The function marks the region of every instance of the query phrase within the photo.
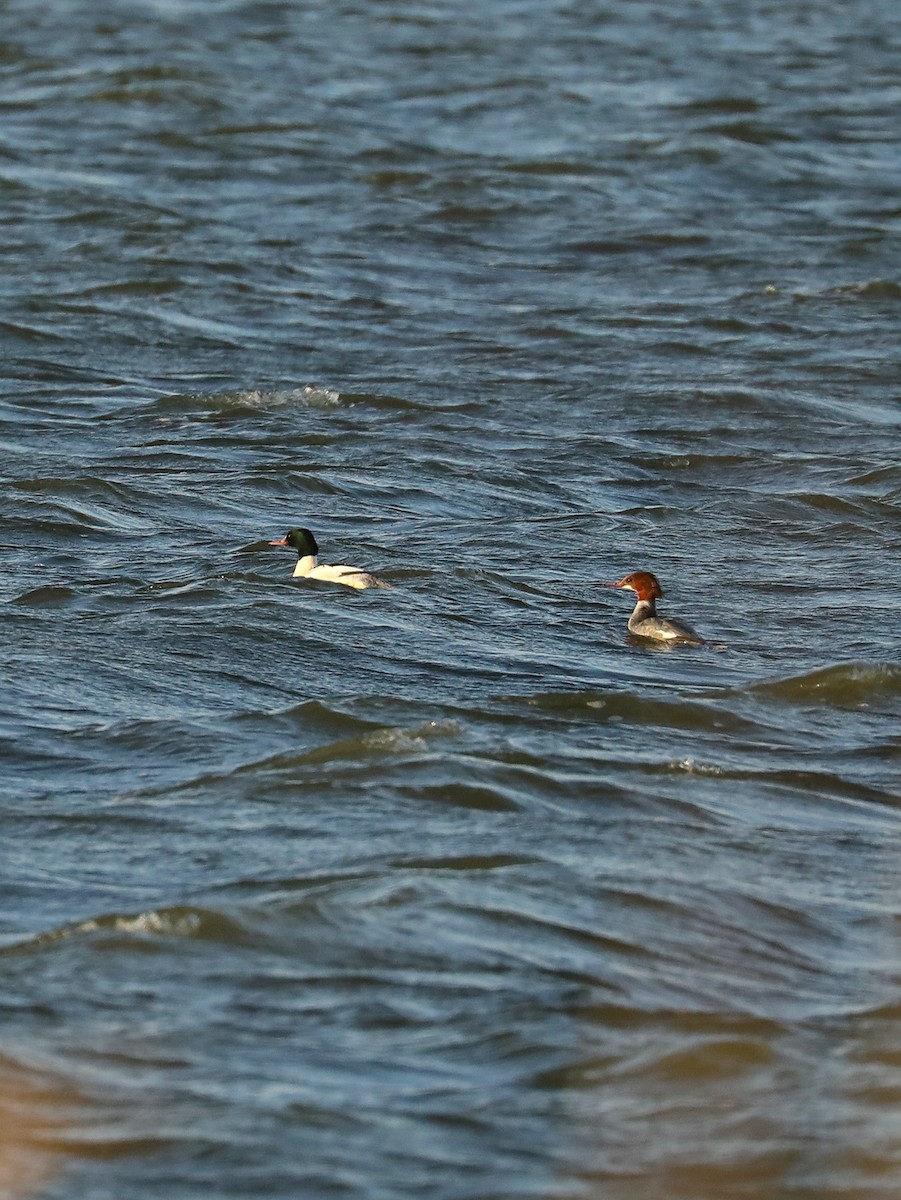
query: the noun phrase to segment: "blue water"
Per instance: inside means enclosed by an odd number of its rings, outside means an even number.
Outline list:
[[[0,389],[3,660],[0,696],[0,1196],[77,1200],[237,1197],[475,1200],[895,1200],[901,1189],[898,1115],[900,727],[898,316],[901,303],[897,131],[901,18],[894,3],[490,3],[82,3],[7,6],[0,18]],[[628,638],[629,596],[599,586],[636,568],[656,571],[670,612],[700,629],[705,646],[658,648]],[[292,579],[293,555],[267,545],[296,524],[314,529],[325,561],[360,564],[393,586],[362,592]]]

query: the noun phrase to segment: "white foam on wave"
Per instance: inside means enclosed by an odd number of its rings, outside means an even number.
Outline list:
[[[309,384],[299,388],[268,390],[253,389],[235,394],[232,399],[233,403],[243,406],[264,409],[302,404],[311,407],[333,407],[340,402],[340,393],[335,389]]]

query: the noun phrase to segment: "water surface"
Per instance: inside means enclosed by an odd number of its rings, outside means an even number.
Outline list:
[[[217,1196],[663,1200],[894,1200],[901,1186],[898,1110],[899,575],[897,73],[901,18],[886,0],[818,4],[496,3],[122,3],[7,6],[0,38],[0,286],[3,603],[0,1129],[0,1190],[61,1200]],[[639,567],[659,574],[669,610],[708,636],[702,648],[650,648],[627,638],[628,598],[598,585]],[[314,528],[326,561],[357,563],[387,578],[391,591],[356,592],[290,580],[291,556],[266,544],[296,523]]]

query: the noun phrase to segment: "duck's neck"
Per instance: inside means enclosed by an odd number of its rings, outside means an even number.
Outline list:
[[[635,622],[643,620],[647,618],[656,616],[655,600],[652,598],[647,599],[638,599],[632,614],[631,620]]]
[[[293,573],[295,577],[308,575],[317,567],[317,556],[313,555],[301,555],[298,559],[295,569]]]

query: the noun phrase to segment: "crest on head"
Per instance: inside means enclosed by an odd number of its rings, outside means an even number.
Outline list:
[[[279,546],[287,546],[295,549],[300,557],[318,555],[318,546],[315,538],[310,530],[302,527],[294,527],[282,538],[273,540],[268,544]]]
[[[657,578],[653,573],[644,571],[638,571],[630,573],[616,583],[608,585],[626,590],[631,590],[635,592],[640,600],[654,600],[663,597],[663,593]]]
[[[290,530],[285,539],[287,544],[297,550],[298,554],[302,556],[310,555],[317,556],[319,549],[315,537],[309,529],[302,527],[295,527]]]

